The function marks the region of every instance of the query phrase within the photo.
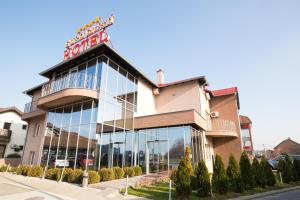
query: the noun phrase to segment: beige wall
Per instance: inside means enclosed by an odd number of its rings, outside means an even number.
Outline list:
[[[235,123],[238,136],[237,138],[223,137],[217,138],[213,138],[213,143],[214,153],[220,155],[222,158],[225,165],[226,166],[227,166],[230,154],[233,154],[238,161],[243,150],[242,149],[241,136],[240,129],[239,116],[236,97],[236,94],[232,94],[230,95],[226,95],[217,97],[213,97],[211,101],[210,102],[210,106],[211,112],[219,112],[220,118],[219,116],[220,119],[229,120],[233,121]]]
[[[199,86],[200,88],[198,81],[189,81],[191,82],[182,83],[178,85],[173,85],[166,87],[160,88],[160,94],[155,97],[157,113],[163,113],[187,110],[193,109],[200,113],[200,93]]]
[[[29,160],[30,152],[33,151],[35,152],[34,164],[39,164],[41,156],[42,150],[42,144],[44,139],[45,127],[45,119],[46,115],[40,115],[40,116],[33,118],[30,119],[30,121],[28,121],[28,130],[26,139],[24,152],[22,160],[23,165],[24,164],[29,164]],[[40,127],[39,135],[38,136],[34,136],[35,130],[35,124],[38,123],[39,123]]]

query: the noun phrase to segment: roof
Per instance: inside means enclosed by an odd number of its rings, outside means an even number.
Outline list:
[[[241,115],[239,116],[240,120],[240,123],[243,124],[252,124],[252,122],[249,117]]]
[[[27,90],[23,91],[23,93],[28,95],[33,96],[33,93],[34,91],[42,89],[42,86],[48,82],[49,81],[42,83]]]
[[[206,86],[208,85],[208,82],[205,76],[196,76],[198,77],[194,77],[187,79],[185,79],[173,82],[161,84],[159,84],[156,86],[160,88],[167,87],[173,85],[174,85],[180,84],[192,81],[199,81],[200,84]]]
[[[286,138],[288,139],[284,140],[281,142],[275,147],[273,148],[276,149],[281,147],[279,146],[281,146],[285,143],[291,143],[288,145],[294,144],[292,145],[297,145],[298,147],[298,144],[300,149],[300,144],[294,141],[290,138]]]
[[[18,107],[12,106],[12,107],[0,108],[0,113],[13,112],[14,112],[20,116],[24,113],[17,108]]]
[[[240,108],[240,104],[239,100],[238,87],[231,87],[229,88],[222,89],[216,90],[207,90],[211,95],[213,97],[217,97],[221,96],[230,95],[236,94],[236,98],[238,107],[239,110]]]

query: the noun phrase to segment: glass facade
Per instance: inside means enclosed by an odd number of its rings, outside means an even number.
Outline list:
[[[194,129],[190,126],[166,127],[162,128],[139,130],[134,130],[134,114],[137,108],[137,79],[131,74],[116,63],[104,56],[100,56],[74,68],[76,75],[81,77],[79,82],[73,83],[69,79],[69,84],[83,85],[89,89],[97,89],[99,92],[99,99],[91,99],[52,109],[48,113],[48,117],[44,142],[41,165],[49,167],[67,167],[98,170],[101,168],[118,166],[120,167],[133,166],[140,165],[144,172],[154,172],[163,171],[177,167],[182,156],[184,156],[185,147],[190,146],[192,150],[192,159],[194,164],[203,159],[203,132]],[[56,78],[60,79],[65,75],[61,74]],[[94,79],[88,77],[97,77],[96,83]],[[97,84],[97,87],[87,87]]]

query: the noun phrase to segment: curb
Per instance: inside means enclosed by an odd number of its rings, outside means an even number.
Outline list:
[[[288,188],[287,188],[275,190],[261,193],[253,194],[253,195],[237,197],[238,198],[233,198],[230,200],[248,200],[258,198],[265,197],[271,195],[282,193],[295,190],[300,189],[300,186],[296,186]]]

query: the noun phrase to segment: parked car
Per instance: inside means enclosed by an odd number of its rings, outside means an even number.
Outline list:
[[[292,161],[296,160],[300,160],[300,155],[291,154],[282,154],[280,155],[279,155],[272,159],[268,160],[269,165],[271,166],[273,170],[277,170],[279,161],[282,159],[283,159],[287,156],[285,155],[288,155]]]
[[[79,164],[79,167],[85,167],[86,163],[88,167],[91,166],[95,165],[94,164],[94,160],[90,158],[88,159],[87,160],[86,155],[81,155],[78,160],[77,163],[78,166]]]

